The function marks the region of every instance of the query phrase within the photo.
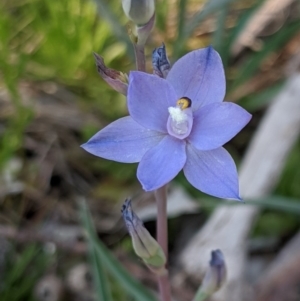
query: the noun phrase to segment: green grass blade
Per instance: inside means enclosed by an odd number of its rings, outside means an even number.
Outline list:
[[[226,39],[226,43],[223,43],[222,48],[222,57],[224,68],[226,69],[228,65],[229,61],[230,54],[233,43],[234,43],[244,29],[250,19],[257,11],[266,0],[259,0],[250,8],[245,10],[245,12],[241,13],[237,21],[235,26],[230,31],[227,38]]]
[[[198,25],[208,16],[212,13],[216,13],[217,12],[225,6],[227,6],[232,2],[237,0],[207,0],[207,1],[203,9],[194,15],[190,22],[186,23],[184,27],[182,36],[175,41],[174,48],[174,56],[173,54],[174,59],[176,59],[181,55],[184,48],[185,43],[188,37],[190,37],[193,32]]]
[[[276,97],[284,85],[284,81],[279,81],[279,82],[257,93],[254,93],[247,96],[243,98],[239,101],[239,105],[240,105],[245,109],[250,112],[254,112],[265,107],[269,105],[272,100]]]
[[[43,274],[47,268],[48,264],[48,260],[46,256],[34,245],[30,245],[19,254],[15,254],[14,249],[10,254],[12,258],[8,257],[5,263],[5,272],[1,280],[3,281],[3,285],[0,286],[0,301],[6,301],[33,300],[31,299],[33,289],[38,280]]]
[[[109,251],[102,242],[98,239],[94,229],[93,229],[90,216],[87,207],[85,203],[81,203],[81,212],[83,224],[88,236],[89,243],[92,244],[98,258],[110,272],[113,275],[129,294],[136,298],[136,300],[141,301],[157,301],[154,297],[144,286],[131,276],[117,260]]]
[[[179,0],[178,5],[178,19],[177,36],[177,40],[181,40],[183,39],[184,31],[185,20],[186,6],[187,1],[185,0]],[[174,56],[176,56],[176,55],[180,50],[181,45],[177,43],[175,43],[174,46]]]
[[[22,254],[15,263],[13,267],[10,271],[6,279],[6,285],[9,286],[18,281],[19,279],[24,273],[26,269],[32,260],[34,259],[38,252],[36,247],[35,245],[31,245],[26,248]]]
[[[243,202],[233,201],[227,201],[211,198],[204,198],[199,201],[203,207],[210,208],[214,208],[220,206],[255,206],[267,209],[283,212],[292,213],[300,216],[300,200],[298,199],[275,195],[265,197],[256,199],[247,199]]]
[[[275,196],[271,196],[260,199],[250,200],[246,201],[246,204],[251,205],[262,207],[279,211],[291,213],[299,215],[300,213],[300,201],[297,199],[282,196],[278,196],[274,195]]]
[[[93,280],[94,288],[96,292],[98,299],[98,301],[112,301],[112,297],[110,291],[106,273],[106,271],[105,271],[102,263],[99,259],[92,239],[88,239],[89,251],[89,257],[92,269],[93,275]],[[88,211],[85,208],[85,212],[86,216],[82,216],[83,222],[85,224],[87,232],[90,233],[95,233],[95,230],[93,225],[91,221],[91,218]]]
[[[156,28],[163,32],[166,32],[167,30],[167,26],[166,17],[168,13],[170,10],[170,5],[169,1],[157,1],[156,6]]]
[[[131,43],[126,31],[124,29],[117,18],[109,8],[106,2],[107,1],[99,0],[94,0],[95,4],[96,3],[99,14],[102,17],[109,23],[114,33],[118,39],[126,44],[128,51],[132,47]]]
[[[212,44],[214,48],[218,51],[222,58],[222,45],[226,44],[227,43],[223,43],[225,31],[226,22],[226,18],[228,13],[228,6],[225,7],[219,12],[217,18],[217,27],[213,35],[212,40]]]
[[[90,256],[91,266],[92,264],[93,277],[94,285],[98,298],[99,301],[112,301],[112,298],[106,274],[106,270],[105,272],[102,262],[99,259],[97,255],[96,250],[92,245],[91,247]]]
[[[299,30],[300,26],[300,22],[295,22],[292,24],[284,27],[277,33],[264,42],[265,44],[263,49],[259,52],[253,54],[247,61],[239,71],[234,82],[232,84],[227,90],[230,91],[234,89],[249,79],[258,69],[263,60],[271,53],[283,47]]]

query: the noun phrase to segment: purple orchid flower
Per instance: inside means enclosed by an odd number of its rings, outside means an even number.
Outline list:
[[[136,71],[130,72],[127,99],[130,116],[122,118],[112,123],[97,133],[82,147],[92,154],[107,159],[125,163],[139,162],[137,176],[145,191],[151,191],[159,188],[171,181],[182,169],[188,181],[195,187],[205,193],[221,198],[240,199],[237,170],[234,162],[230,155],[222,146],[238,133],[251,119],[251,115],[241,107],[233,103],[223,101],[225,94],[225,77],[220,55],[211,47],[190,52],[175,63],[165,79],[145,73]]]

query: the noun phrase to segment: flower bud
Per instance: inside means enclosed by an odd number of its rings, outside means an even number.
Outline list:
[[[223,254],[220,249],[211,252],[211,256],[210,265],[204,277],[204,279],[201,286],[195,296],[194,301],[201,301],[205,300],[215,292],[219,290],[223,285],[225,282],[227,272]]]
[[[155,4],[154,0],[122,0],[122,6],[125,13],[127,17],[135,23],[135,24],[139,26],[144,25],[149,22],[149,20],[153,17],[155,10]]]
[[[171,67],[167,56],[165,47],[164,43],[159,47],[154,49],[153,53],[152,54],[152,59],[153,73],[163,78],[166,78]]]
[[[128,83],[128,79],[127,75],[121,72],[109,68],[105,66],[104,61],[102,57],[95,53],[94,54],[94,55],[98,72],[100,75],[113,89],[126,96],[127,95]]]
[[[164,273],[165,271],[166,258],[164,253],[162,249],[156,240],[152,237],[148,231],[144,226],[143,223],[133,211],[131,205],[131,200],[127,199],[124,204],[121,211],[127,228],[130,235],[132,239],[133,247],[135,252],[146,264],[151,270],[159,274]]]

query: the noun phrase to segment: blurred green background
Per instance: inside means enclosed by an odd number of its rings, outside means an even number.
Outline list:
[[[135,68],[132,45],[126,35],[128,19],[123,15],[120,0],[0,0],[0,9],[0,187],[0,301],[34,300],[60,300],[60,291],[66,291],[62,300],[95,300],[89,273],[83,267],[78,281],[85,282],[87,286],[78,291],[72,287],[72,269],[87,261],[82,242],[78,236],[80,232],[77,201],[82,197],[86,198],[95,220],[98,234],[111,249],[117,250],[118,255],[130,267],[126,257],[133,257],[131,246],[118,213],[120,201],[129,195],[145,198],[135,176],[136,164],[125,165],[96,158],[84,152],[79,146],[106,124],[126,114],[126,98],[113,90],[98,76],[92,53],[96,52],[104,57],[107,66],[126,73]],[[152,72],[151,61],[152,50],[164,42],[172,62],[188,51],[212,44],[219,52],[222,57],[227,76],[227,99],[237,102],[253,114],[253,119],[247,127],[226,146],[239,165],[249,142],[268,106],[283,86],[287,76],[286,67],[291,58],[300,51],[300,10],[298,1],[294,1],[262,30],[251,45],[242,45],[239,51],[235,51],[238,38],[245,32],[247,22],[259,9],[265,1],[259,0],[247,1],[213,0],[209,1],[157,0],[156,27],[146,47],[147,65],[148,72]],[[276,238],[269,251],[274,255],[286,241],[295,234],[300,225],[300,143],[298,142],[290,154],[278,185],[273,194],[264,200],[255,203],[263,208],[252,232],[252,238]],[[202,209],[198,216],[202,225],[213,209],[222,203],[217,200],[208,200],[199,192],[191,187],[180,174],[174,182],[183,187],[201,203]],[[75,244],[67,246],[63,241],[53,244],[52,235],[57,232],[70,233],[77,239]],[[116,280],[108,278],[114,288],[115,300],[133,300],[122,292]],[[170,223],[171,246],[175,243],[178,225],[184,221],[178,218]],[[48,281],[53,285],[39,293],[46,275],[59,277]],[[151,284],[153,280],[141,275],[143,281]],[[53,297],[53,286],[58,294],[57,299]],[[155,227],[149,222],[149,229]]]

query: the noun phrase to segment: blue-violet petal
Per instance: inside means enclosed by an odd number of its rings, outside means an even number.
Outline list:
[[[175,106],[177,98],[173,88],[166,80],[154,75],[147,74],[143,72],[134,71],[130,72],[129,81],[129,85],[127,97],[128,109],[130,114],[135,121],[146,128],[162,132],[167,134],[167,121],[169,116],[168,107]]]
[[[96,134],[86,143],[82,145],[84,149],[93,155],[118,162],[129,163],[139,162],[147,151],[159,143],[165,135],[158,132],[147,129],[141,126],[129,116],[120,119],[110,124]]]
[[[186,161],[186,150],[185,148],[186,144],[185,140],[180,140],[173,137],[167,135],[161,142],[147,152],[143,157],[138,167],[137,176],[143,187],[147,191],[151,191],[157,189],[170,182],[179,172],[183,167]]]
[[[218,148],[226,143],[234,137],[251,119],[251,115],[241,107],[233,103],[227,102],[215,103],[202,107],[196,112],[194,112],[194,116],[193,127],[188,139],[194,147],[200,150],[210,150]]]
[[[175,89],[178,98],[187,97],[192,100],[192,107],[194,111],[200,107],[215,102],[222,102],[224,98],[226,89],[225,75],[221,59],[218,53],[211,47],[206,48],[193,51],[180,58],[172,67],[168,74],[167,79]]]
[[[207,151],[200,151],[194,148],[191,144],[187,144],[187,160],[183,170],[187,179],[194,187],[207,194],[220,198],[240,200],[239,193],[238,176],[235,164],[232,158],[227,151],[223,148]]]

